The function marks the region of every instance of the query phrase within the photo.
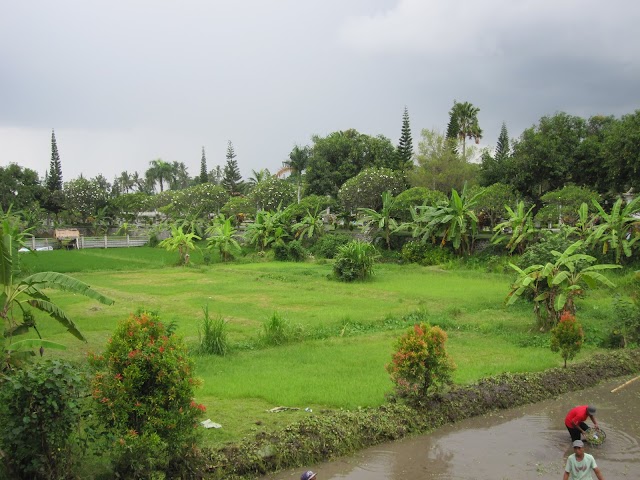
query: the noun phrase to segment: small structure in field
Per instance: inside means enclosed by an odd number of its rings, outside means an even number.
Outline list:
[[[78,249],[78,242],[80,237],[80,233],[78,229],[54,229],[54,236],[60,244],[62,248],[71,249]]]

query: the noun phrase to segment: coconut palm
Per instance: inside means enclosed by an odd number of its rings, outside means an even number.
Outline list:
[[[165,183],[170,183],[175,175],[174,166],[171,164],[161,159],[157,159],[150,161],[150,168],[146,172],[146,177],[147,181],[151,186],[158,182],[160,187],[160,192],[163,192]]]
[[[295,145],[289,155],[289,159],[283,162],[283,168],[278,171],[276,175],[279,177],[285,173],[290,173],[292,177],[296,179],[297,193],[297,203],[300,203],[301,197],[302,173],[306,169],[310,155],[310,150],[308,146],[302,147]]]
[[[479,126],[477,115],[479,113],[480,109],[467,102],[458,102],[454,100],[454,105],[451,110],[450,113],[451,118],[455,120],[455,124],[457,129],[457,135],[463,146],[462,156],[466,160],[466,138],[474,139],[476,144],[477,144],[482,137],[482,130]]]

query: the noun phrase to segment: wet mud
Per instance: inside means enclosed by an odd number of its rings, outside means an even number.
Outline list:
[[[470,480],[562,478],[566,458],[572,451],[569,434],[564,426],[564,418],[569,409],[580,404],[595,404],[598,408],[596,417],[600,426],[606,432],[606,441],[600,446],[587,446],[586,451],[593,454],[606,479],[640,479],[640,378],[615,393],[610,392],[633,377],[624,377],[603,382],[596,387],[563,395],[557,398],[522,407],[492,413],[440,428],[429,434],[379,445],[362,451],[353,456],[306,467],[318,473],[318,480],[399,480],[408,478]],[[262,480],[298,480],[303,467],[266,476]]]

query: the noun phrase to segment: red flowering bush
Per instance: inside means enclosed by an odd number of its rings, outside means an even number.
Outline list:
[[[393,355],[392,360],[386,367],[396,388],[396,393],[402,397],[418,398],[426,396],[429,390],[434,390],[447,383],[451,383],[451,374],[456,367],[446,352],[445,345],[447,334],[439,327],[422,323],[416,325],[404,335],[398,339],[395,345],[396,351]]]
[[[160,472],[176,471],[184,452],[191,448],[196,439],[198,416],[206,409],[193,401],[194,389],[198,383],[193,375],[193,365],[182,339],[170,333],[154,314],[142,312],[130,316],[127,320],[120,322],[103,355],[90,357],[90,362],[96,370],[92,383],[92,395],[95,400],[97,412],[113,444],[114,466],[117,474],[126,478],[156,478]]]
[[[566,369],[567,361],[573,359],[580,350],[584,342],[584,335],[582,327],[571,312],[564,310],[561,315],[559,322],[551,331],[551,350],[554,352],[561,352],[561,355],[564,360],[564,366]]]

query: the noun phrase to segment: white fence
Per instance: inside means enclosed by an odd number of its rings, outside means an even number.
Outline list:
[[[115,248],[145,246],[149,240],[149,236],[137,236],[133,237],[128,235],[124,236],[105,236],[94,237],[80,236],[76,245],[65,242],[67,247],[78,248]],[[49,249],[49,247],[58,248],[62,244],[54,238],[38,238],[32,237],[27,243],[31,249],[38,250]]]

